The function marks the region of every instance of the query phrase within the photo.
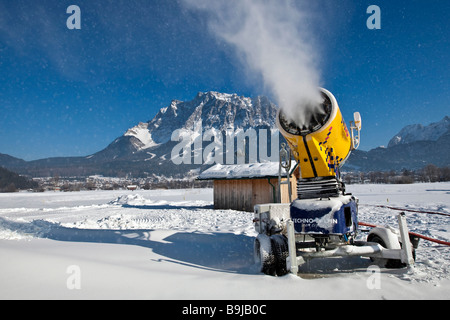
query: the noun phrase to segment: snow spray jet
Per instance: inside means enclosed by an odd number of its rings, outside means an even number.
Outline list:
[[[307,1],[303,0],[296,1],[282,0],[222,0],[218,1],[202,0],[184,0],[188,5],[194,8],[205,11],[208,15],[209,28],[215,35],[233,46],[242,62],[255,77],[261,77],[266,88],[270,90],[285,115],[300,126],[308,127],[309,123],[319,114],[324,112],[321,108],[323,99],[320,93],[320,77],[317,65],[318,55],[314,48],[311,34],[312,14],[307,8]]]

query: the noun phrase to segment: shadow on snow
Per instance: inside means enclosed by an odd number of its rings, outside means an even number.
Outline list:
[[[109,229],[84,229],[63,227],[59,224],[43,220],[35,220],[31,222],[23,222],[11,221],[0,217],[0,226],[10,230],[32,235],[36,237],[62,241],[100,243],[142,246],[150,249],[155,253],[164,257],[152,260],[159,262],[169,262],[202,269],[224,272],[246,274],[260,274],[259,269],[253,259],[253,237],[228,233],[207,233],[174,231],[161,240],[152,240],[151,232],[156,230],[142,229],[119,230]],[[371,263],[370,259],[358,257],[314,259],[299,267],[299,275],[303,278],[309,278],[326,277],[343,273],[364,272]]]
[[[11,221],[0,217],[0,226],[10,230],[28,234],[41,238],[45,238],[60,241],[103,243],[141,246],[150,249],[154,252],[166,258],[158,259],[153,261],[163,261],[186,265],[193,267],[224,272],[251,274],[259,273],[253,259],[253,237],[228,233],[208,233],[186,232],[176,232],[159,241],[151,240],[151,230],[145,229],[118,230],[106,229],[84,229],[63,227],[59,224],[43,220],[35,220],[31,222],[23,222]]]

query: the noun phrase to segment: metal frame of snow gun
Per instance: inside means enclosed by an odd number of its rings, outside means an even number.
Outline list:
[[[412,245],[404,212],[398,215],[398,229],[390,227],[374,227],[368,234],[366,241],[360,241],[343,234],[309,234],[295,229],[295,224],[290,215],[290,204],[272,204],[255,205],[254,222],[255,230],[258,234],[254,243],[254,252],[255,262],[260,264],[260,271],[265,274],[281,276],[289,273],[298,274],[299,266],[311,259],[352,256],[369,257],[378,265],[388,268],[401,268],[413,265],[415,258],[415,249],[418,243]]]
[[[287,220],[287,233],[288,249],[289,255],[286,260],[286,269],[293,274],[298,274],[298,266],[313,258],[320,258],[350,256],[365,256],[373,258],[390,259],[388,260],[399,261],[406,266],[410,266],[414,264],[414,260],[412,246],[409,237],[408,229],[404,213],[400,213],[398,217],[401,245],[400,248],[389,248],[383,247],[380,243],[355,241],[353,245],[343,245],[330,250],[316,251],[301,251],[297,250],[296,234],[294,228],[294,224],[292,220]],[[382,234],[385,228],[379,228],[373,232],[379,239],[383,238]],[[303,235],[298,236],[303,237]]]
[[[310,120],[302,123],[285,114],[284,110],[279,109],[276,119],[277,126],[290,148],[289,153],[283,148],[280,152],[280,182],[281,176],[281,167],[289,166],[290,161],[284,161],[288,154],[292,155],[297,162],[299,170],[297,180],[297,198],[288,204],[263,204],[255,206],[254,227],[258,234],[254,243],[255,262],[260,263],[261,272],[270,275],[283,275],[289,272],[298,273],[298,265],[310,259],[343,256],[367,256],[386,267],[397,268],[414,264],[414,254],[410,241],[404,213],[399,215],[399,231],[389,227],[376,227],[369,232],[366,242],[357,241],[358,227],[358,199],[345,191],[345,185],[341,179],[340,170],[352,151],[360,145],[361,115],[356,112],[349,132],[335,97],[327,89],[320,88],[320,93],[323,99],[312,114]]]

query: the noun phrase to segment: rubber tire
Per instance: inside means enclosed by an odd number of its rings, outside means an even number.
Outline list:
[[[283,276],[289,273],[286,266],[286,260],[289,255],[288,245],[287,238],[283,235],[277,234],[271,236],[271,240],[272,246],[276,261],[275,262],[275,269],[277,276]]]
[[[397,259],[370,258],[370,259],[378,264],[380,264],[384,267],[394,269],[398,269],[406,267],[406,264],[401,262],[401,260]],[[377,235],[374,234],[369,236],[367,240],[368,242],[372,242],[380,244],[382,247],[388,249],[384,241]]]
[[[255,263],[259,264],[260,273],[261,272],[267,275],[276,276],[276,258],[273,249],[272,245],[272,241],[270,237],[264,234],[259,234],[254,242],[254,253]]]

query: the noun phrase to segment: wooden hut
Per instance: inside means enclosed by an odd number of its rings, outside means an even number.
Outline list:
[[[271,162],[267,163],[258,163],[238,165],[223,165],[217,164],[201,173],[198,180],[213,180],[214,194],[214,209],[230,209],[251,212],[253,212],[255,204],[274,203],[289,203],[289,192],[286,177],[279,179],[279,162]],[[297,166],[294,164],[290,172],[290,177],[292,200],[297,199],[296,185],[298,174]],[[279,182],[281,180],[281,189]],[[281,197],[281,201],[277,200]]]

